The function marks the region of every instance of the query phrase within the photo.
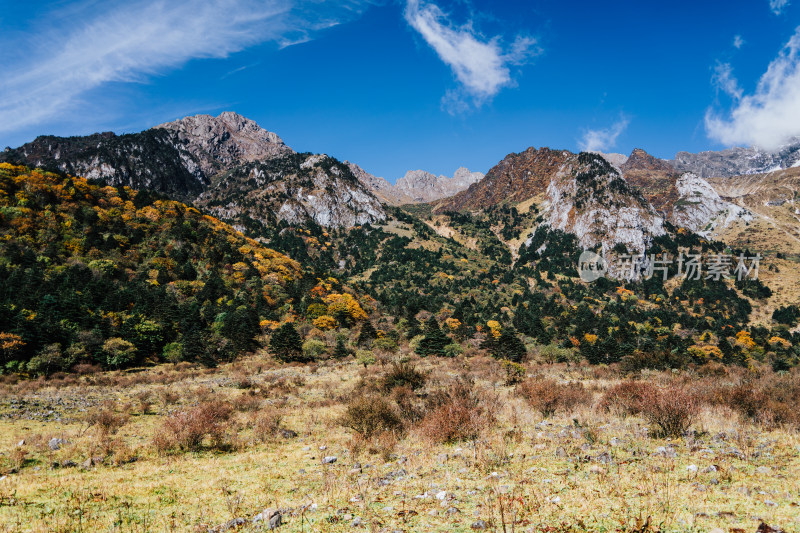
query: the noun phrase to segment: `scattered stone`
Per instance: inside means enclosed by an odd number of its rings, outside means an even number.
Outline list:
[[[756,469],[756,473],[761,474],[770,474],[771,470],[769,467],[765,466],[761,466],[757,468]]]
[[[556,457],[562,458],[567,456],[567,454],[564,448],[562,447],[558,447],[555,452]]]
[[[784,533],[783,528],[770,526],[763,522],[762,521],[755,533]]]
[[[556,503],[554,504],[560,503],[561,499],[559,496],[551,496],[553,497],[548,497],[547,500],[548,501],[551,503]]]
[[[594,456],[594,461],[604,464],[609,464],[613,462],[613,458],[609,452],[604,452],[595,457]]]
[[[449,458],[448,454],[444,453],[437,455],[437,461],[440,463],[444,463],[448,461],[450,459]]]
[[[323,458],[322,463],[325,464],[331,464],[335,463],[338,459],[336,456],[327,456]]]
[[[609,442],[611,446],[616,446],[620,445],[621,442],[619,438],[615,437],[612,437]]]
[[[271,530],[279,527],[282,523],[282,512],[277,509],[268,508],[255,516],[252,520],[253,523],[263,522],[267,522],[267,528]]]
[[[437,493],[436,494],[435,496],[437,500],[446,500],[444,499],[448,496],[447,495],[446,491],[441,491]]]
[[[295,438],[299,435],[294,431],[289,429],[281,429],[280,428],[279,433],[281,437],[287,439]]]
[[[434,509],[431,510],[427,512],[429,513],[426,513],[430,516],[436,516],[438,515],[438,511]]]
[[[77,463],[71,460],[66,460],[61,463],[61,467],[66,468],[76,467],[77,465]]]
[[[460,510],[454,507],[449,507],[445,512],[446,514],[451,515],[455,514],[460,513]]]
[[[48,443],[49,448],[53,451],[56,451],[60,449],[62,445],[66,444],[67,442],[66,440],[59,438],[52,438]]]
[[[25,445],[25,441],[24,439],[20,441],[19,442],[17,445],[19,447],[21,447]]]
[[[471,529],[476,530],[484,530],[488,528],[488,524],[483,520],[478,520],[471,525]]]
[[[325,451],[327,448],[327,446],[325,445],[323,445],[319,447],[320,452],[321,451]]]
[[[719,469],[715,466],[717,465],[711,465],[706,468],[702,470],[702,473],[712,473],[717,471]]]
[[[770,500],[766,500],[764,501],[765,505],[773,507],[779,505],[775,502]]]
[[[686,466],[687,472],[692,473],[697,473],[698,471],[698,466],[693,464]]]
[[[659,455],[666,458],[676,458],[677,454],[674,448],[670,447],[665,447],[661,446],[656,449],[655,455]]]

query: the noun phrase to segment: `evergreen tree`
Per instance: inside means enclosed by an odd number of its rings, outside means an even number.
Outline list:
[[[451,342],[444,332],[442,332],[436,319],[432,316],[425,325],[425,336],[420,342],[416,350],[417,354],[424,357],[429,355],[444,356],[445,352],[444,348]]]
[[[292,323],[287,322],[271,335],[269,345],[270,351],[280,360],[288,362],[291,361],[303,361],[302,342],[301,338],[299,334]]]
[[[335,359],[341,359],[347,357],[353,353],[347,348],[344,338],[337,338],[337,342],[331,356]]]
[[[496,358],[507,359],[513,362],[520,363],[527,352],[523,343],[512,328],[504,328],[499,338],[494,343],[494,349],[491,354]]]
[[[357,340],[357,344],[360,346],[369,346],[373,340],[377,338],[377,333],[371,322],[368,320],[364,322]]]

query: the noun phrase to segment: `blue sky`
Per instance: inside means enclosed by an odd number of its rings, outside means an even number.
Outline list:
[[[757,145],[772,149],[800,131],[800,0],[629,2],[494,1],[268,0],[118,0],[0,1],[0,57],[5,71],[0,83],[0,146],[17,146],[41,134],[74,135],[98,131],[133,132],[186,115],[233,110],[276,132],[297,151],[323,152],[356,162],[368,171],[394,181],[407,170],[419,168],[450,176],[459,165],[485,172],[508,153],[534,146],[629,153],[635,146],[669,159],[679,150],[698,151],[737,145]]]

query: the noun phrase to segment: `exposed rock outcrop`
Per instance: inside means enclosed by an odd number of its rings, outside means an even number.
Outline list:
[[[789,168],[800,164],[800,139],[795,138],[777,150],[772,152],[756,148],[748,148],[736,147],[718,151],[707,151],[698,153],[678,152],[672,162],[673,166],[678,170],[684,172],[691,172],[702,178],[717,177],[729,177],[752,174],[757,174]]]

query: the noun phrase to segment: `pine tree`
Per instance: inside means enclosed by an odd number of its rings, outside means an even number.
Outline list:
[[[525,346],[512,328],[504,328],[499,338],[494,342],[490,348],[492,355],[497,358],[503,359],[507,359],[513,362],[521,362],[526,353]]]
[[[279,360],[286,361],[303,361],[302,342],[301,338],[299,334],[292,323],[287,322],[271,335],[269,346],[270,350]]]
[[[450,344],[450,340],[440,328],[438,323],[434,317],[431,317],[426,324],[425,329],[425,336],[420,342],[416,350],[417,354],[424,357],[429,355],[444,356],[445,354],[444,347]]]
[[[352,353],[347,347],[344,339],[340,337],[337,341],[336,345],[332,353],[332,357],[335,359],[341,359],[347,357]]]
[[[371,322],[368,320],[364,322],[357,340],[357,344],[360,346],[366,346],[370,345],[373,340],[377,338],[377,333]]]

